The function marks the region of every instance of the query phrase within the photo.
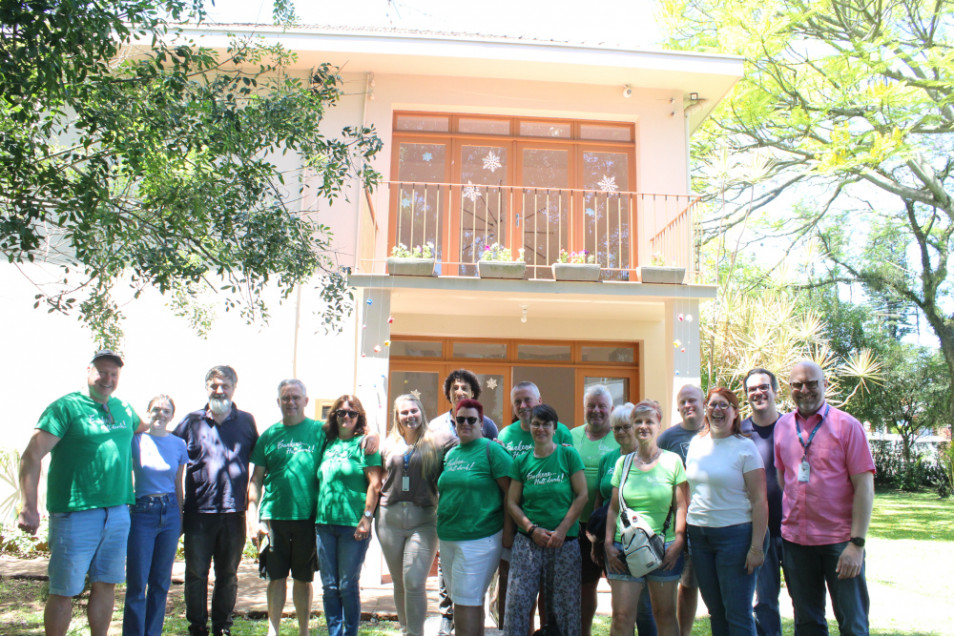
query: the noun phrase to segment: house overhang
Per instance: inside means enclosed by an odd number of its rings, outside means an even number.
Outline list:
[[[540,313],[559,318],[585,317],[594,320],[645,320],[664,319],[663,304],[667,301],[692,301],[711,300],[716,297],[717,287],[709,285],[640,284],[610,281],[587,283],[546,280],[513,280],[447,276],[433,277],[393,276],[378,274],[351,274],[348,279],[350,285],[360,289],[389,291],[391,296],[391,311],[395,313],[411,313],[476,316],[519,316],[523,305],[530,305],[535,316]]]
[[[740,57],[672,51],[636,50],[535,41],[465,36],[349,31],[315,27],[298,27],[290,30],[260,25],[203,25],[184,28],[184,35],[205,46],[224,52],[233,36],[258,37],[268,44],[279,43],[298,54],[294,67],[308,69],[327,62],[351,73],[468,77],[566,83],[619,87],[622,101],[624,86],[676,92],[682,95],[682,104],[691,129],[695,129],[742,76],[744,63]]]

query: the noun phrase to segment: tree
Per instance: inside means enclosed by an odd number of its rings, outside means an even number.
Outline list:
[[[0,248],[11,264],[42,261],[61,268],[54,287],[40,289],[35,299],[53,311],[76,312],[105,341],[116,341],[121,313],[113,295],[119,279],[130,280],[136,295],[149,284],[179,299],[194,297],[203,287],[223,292],[226,308],[238,308],[250,319],[267,315],[260,293],[271,280],[287,292],[323,271],[323,295],[329,307],[324,321],[333,328],[350,294],[336,265],[325,252],[331,238],[327,227],[313,220],[313,209],[298,214],[292,209],[306,184],[327,201],[338,196],[353,175],[367,188],[379,177],[365,162],[382,147],[372,127],[345,128],[336,139],[320,129],[323,115],[341,96],[340,80],[334,67],[320,66],[305,77],[295,76],[287,68],[295,56],[281,47],[234,40],[223,58],[183,37],[179,25],[203,20],[202,0],[0,0]],[[309,178],[294,175],[287,185],[273,158],[290,153],[299,158]],[[276,17],[288,22],[294,16],[288,2],[277,2]]]
[[[893,0],[744,0],[729,3],[710,0],[667,0],[663,3],[671,32],[671,47],[736,54],[745,58],[745,76],[697,137],[695,153],[704,159],[697,167],[695,186],[717,204],[707,226],[710,231],[747,228],[750,242],[780,244],[780,252],[804,248],[806,241],[818,241],[821,258],[807,285],[851,283],[907,312],[920,312],[938,338],[950,379],[954,377],[954,316],[951,312],[949,268],[954,230],[954,58],[951,54],[952,3],[948,1]],[[712,171],[728,155],[763,167],[757,180],[729,179]],[[754,220],[762,221],[764,232],[750,233]],[[954,415],[953,398],[947,408]]]

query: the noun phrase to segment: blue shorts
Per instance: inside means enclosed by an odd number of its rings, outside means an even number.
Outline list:
[[[627,581],[645,583],[646,581],[663,582],[674,582],[679,581],[682,575],[684,564],[685,553],[681,553],[675,564],[671,569],[665,570],[661,566],[655,570],[642,576],[638,577],[631,576],[628,572],[628,565],[626,573],[621,573],[613,572],[608,569],[606,575],[608,580]],[[622,553],[623,545],[618,542],[614,542],[614,547]],[[667,542],[664,547],[668,549],[673,542]],[[625,557],[621,555],[624,565],[626,565]]]
[[[129,507],[124,504],[118,506],[63,513],[51,513],[49,527],[49,543],[51,554],[49,565],[50,594],[69,597],[76,596],[83,591],[87,574],[90,581],[116,584],[125,582],[125,561],[127,553],[127,542],[130,526]]]

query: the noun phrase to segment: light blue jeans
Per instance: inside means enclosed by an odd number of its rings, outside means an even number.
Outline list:
[[[138,498],[129,515],[131,520],[127,550],[127,582],[122,636],[161,636],[172,567],[176,552],[181,526],[180,512],[175,494],[170,493],[160,496]]]
[[[323,605],[329,636],[357,636],[360,620],[360,597],[359,582],[362,565],[370,542],[370,536],[362,541],[354,538],[355,527],[327,524],[317,524],[316,529],[320,577],[323,589]]]
[[[722,527],[688,526],[689,550],[697,577],[701,594],[711,616],[711,630],[713,636],[757,636],[752,607],[758,568],[749,575],[744,564],[751,544],[752,524],[746,523]]]

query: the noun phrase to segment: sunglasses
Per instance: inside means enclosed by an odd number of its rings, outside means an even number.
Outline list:
[[[352,419],[357,418],[359,414],[357,411],[346,409],[340,409],[335,411],[335,415],[339,418],[347,417]]]
[[[475,416],[457,416],[456,419],[457,424],[468,424],[472,425],[476,424],[478,418]]]

